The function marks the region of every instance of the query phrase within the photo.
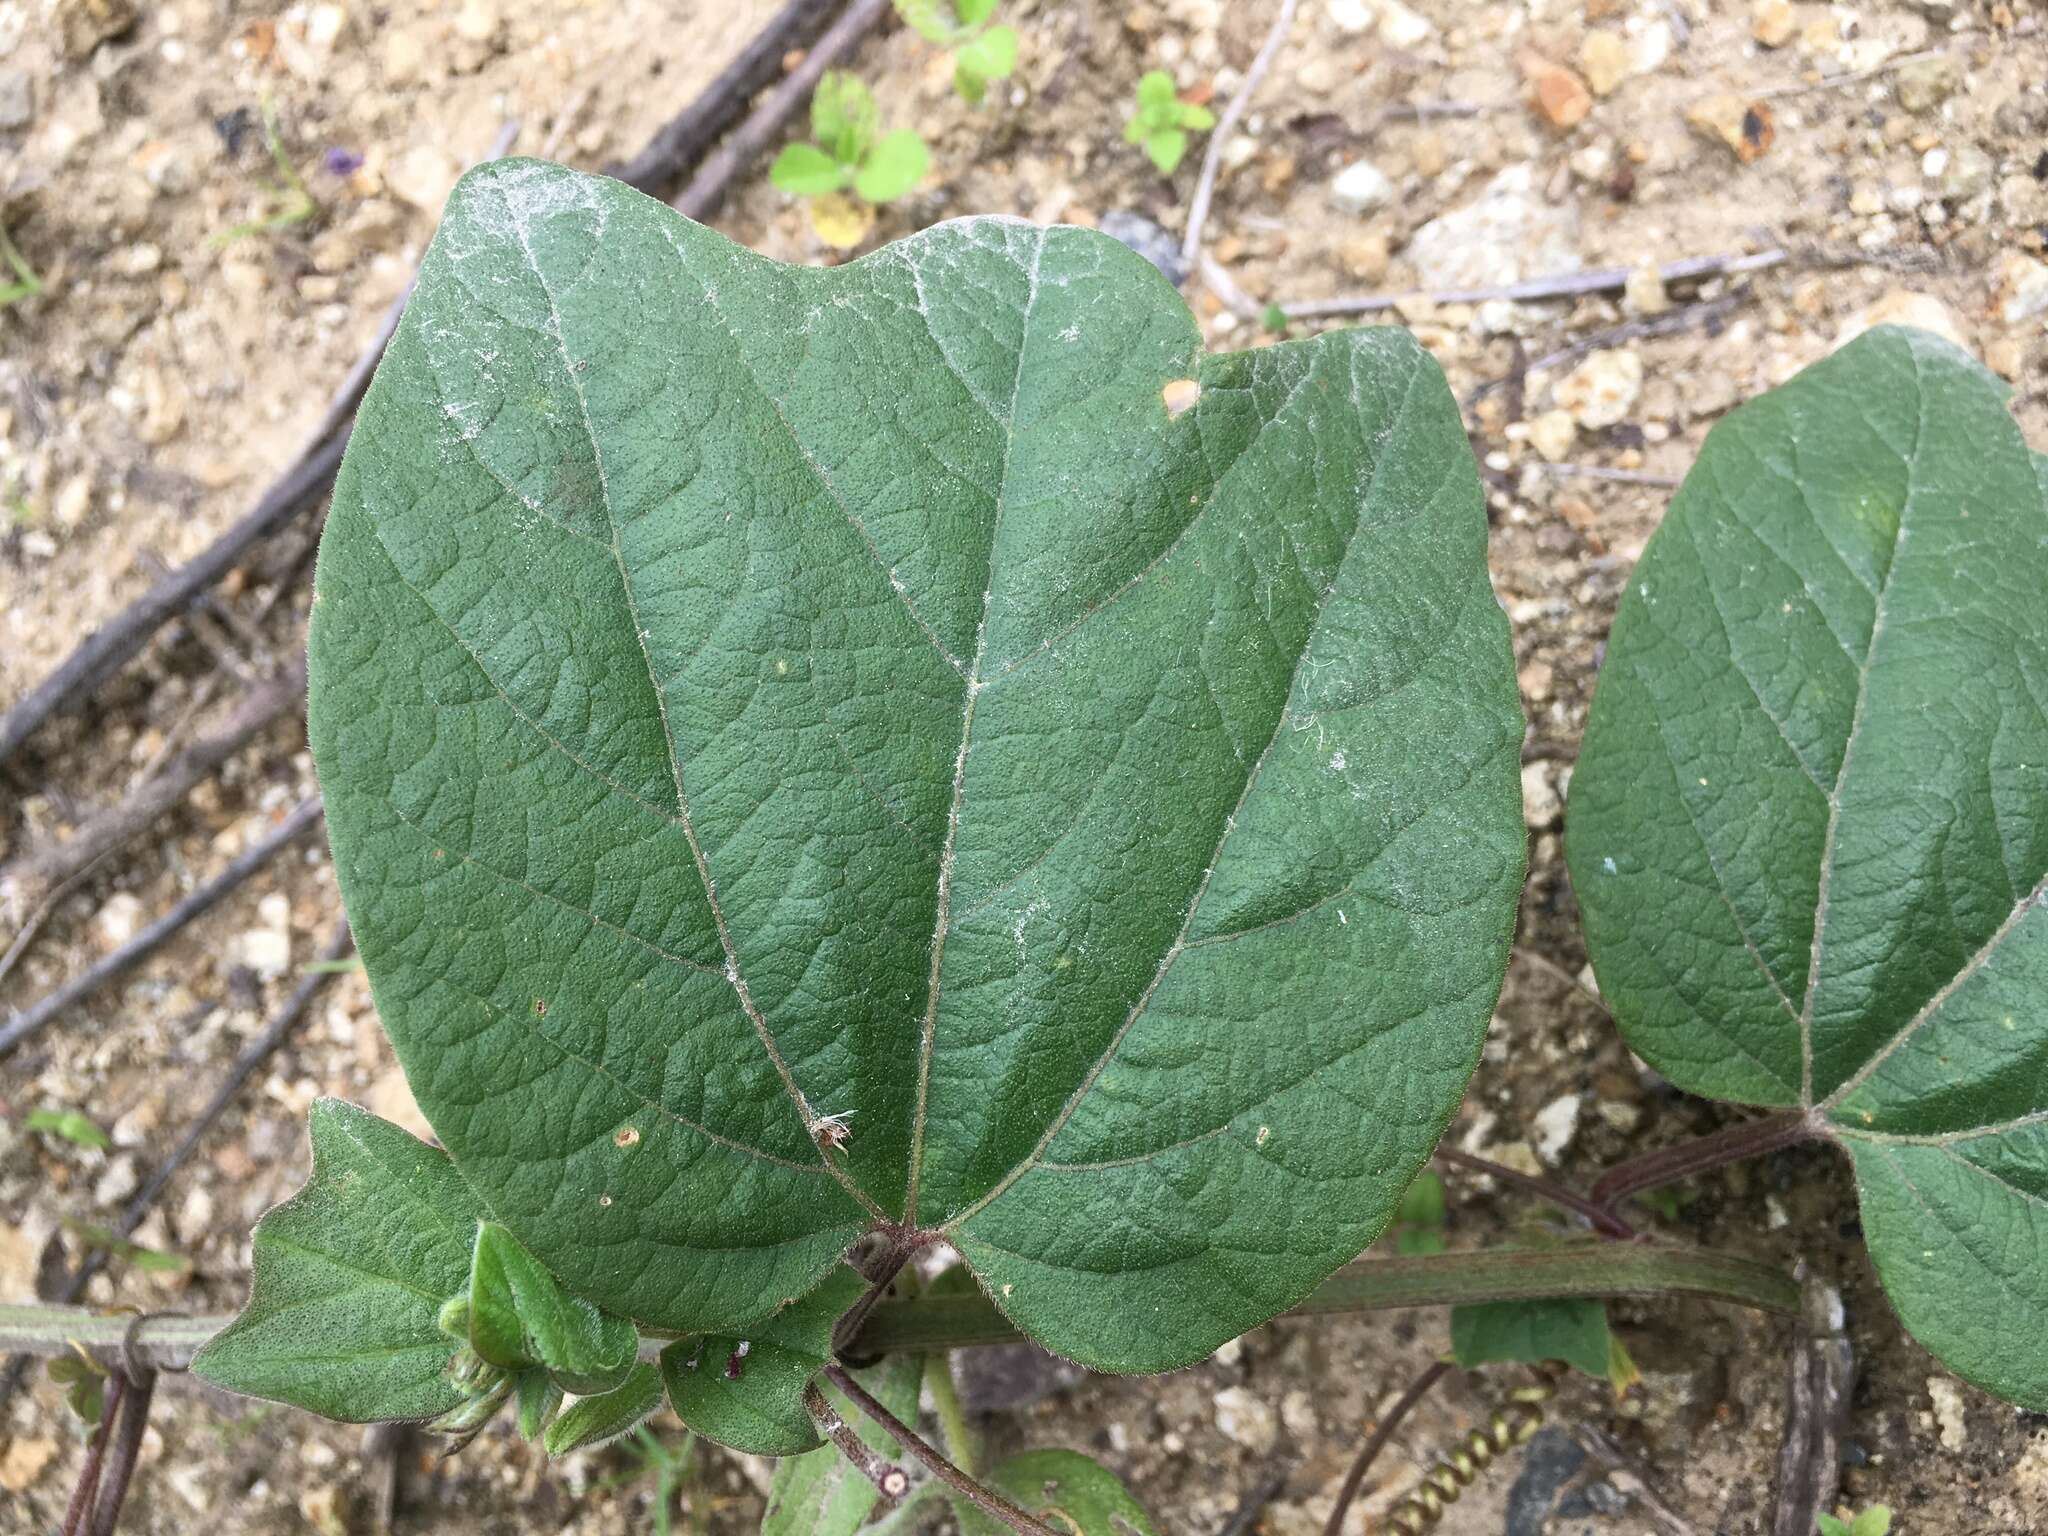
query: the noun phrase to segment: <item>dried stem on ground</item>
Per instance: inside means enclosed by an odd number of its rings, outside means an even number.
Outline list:
[[[1201,254],[1204,231],[1226,142],[1267,74],[1294,20],[1299,0],[1280,0],[1275,18],[1238,91],[1233,96],[1210,133],[1187,218],[1182,250],[1183,260],[1192,268]]]
[[[1452,1368],[1450,1361],[1435,1361],[1412,1381],[1377,1425],[1355,1458],[1345,1478],[1324,1529],[1324,1536],[1341,1536],[1344,1519],[1361,1488],[1367,1472],[1410,1413]]]

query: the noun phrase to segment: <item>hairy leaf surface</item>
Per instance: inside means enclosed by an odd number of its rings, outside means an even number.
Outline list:
[[[467,1397],[447,1374],[455,1344],[437,1321],[443,1301],[466,1289],[480,1208],[444,1152],[342,1100],[322,1099],[309,1112],[314,1171],[305,1188],[263,1217],[253,1235],[255,1284],[245,1311],[196,1356],[193,1371],[220,1387],[293,1404],[349,1422],[426,1418],[460,1407]]]
[[[989,219],[948,223],[833,271],[779,267],[611,182],[515,160],[472,172],[453,195],[410,307],[361,411],[322,546],[313,629],[311,727],[343,889],[378,1003],[426,1115],[495,1216],[571,1287],[613,1310],[676,1331],[731,1330],[811,1288],[864,1228],[903,1225],[951,1237],[1016,1322],[1056,1351],[1115,1370],[1180,1366],[1289,1305],[1375,1237],[1462,1093],[1499,985],[1523,860],[1515,768],[1521,725],[1504,620],[1487,581],[1481,491],[1441,372],[1405,333],[1379,328],[1211,358],[1179,297],[1139,257],[1096,233]]]
[[[1076,1536],[1156,1536],[1156,1530],[1146,1513],[1115,1474],[1083,1453],[1062,1449],[1040,1449],[1019,1454],[997,1465],[987,1478],[988,1485],[1055,1530],[1072,1532]],[[963,1536],[1001,1536],[1009,1529],[962,1498],[952,1494],[951,1501]]]
[[[1873,331],[1717,425],[1639,565],[1618,615],[1573,787],[1567,850],[1598,978],[1631,1045],[1681,1087],[1721,1098],[1806,1109],[1853,1157],[1870,1251],[1907,1326],[1957,1372],[2012,1399],[2048,1408],[2048,496],[1994,377],[1959,351],[1920,332]]]

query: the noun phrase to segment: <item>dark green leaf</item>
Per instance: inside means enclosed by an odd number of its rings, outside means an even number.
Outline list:
[[[1113,1473],[1085,1455],[1070,1450],[1050,1449],[1022,1453],[998,1465],[983,1481],[1056,1530],[1079,1536],[1157,1536],[1148,1516]],[[955,1495],[951,1498],[962,1536],[1007,1536],[1009,1529]]]
[[[744,1335],[707,1334],[684,1337],[663,1350],[660,1364],[672,1407],[684,1424],[704,1437],[737,1450],[771,1456],[792,1456],[816,1447],[820,1439],[802,1400],[805,1387],[830,1356],[833,1326],[863,1293],[865,1284],[857,1272],[843,1265],[814,1291],[749,1327]]]
[[[530,1441],[538,1438],[548,1426],[563,1402],[564,1392],[545,1369],[536,1367],[521,1371],[515,1381],[518,1429],[521,1436]]]
[[[827,1446],[776,1462],[760,1536],[852,1536],[866,1523],[879,1498],[875,1487],[835,1446]],[[855,1375],[864,1387],[902,1422],[915,1421],[925,1360],[919,1355],[897,1355]],[[835,1388],[824,1386],[824,1396],[867,1445],[892,1462],[903,1464],[903,1448],[862,1415]]]
[[[1153,1371],[1187,1363],[1290,1305],[1379,1234],[1462,1094],[1498,991],[1522,876],[1518,705],[1505,622],[1487,579],[1483,501],[1457,408],[1437,367],[1405,332],[1378,327],[1205,359],[1193,317],[1149,263],[1101,234],[958,220],[835,270],[779,267],[615,183],[516,159],[474,171],[459,188],[356,426],[323,542],[313,622],[311,728],[344,895],[380,1009],[424,1111],[493,1212],[571,1291],[663,1330],[731,1333],[818,1283],[862,1231],[901,1221],[951,1239],[1021,1328],[1086,1364]]]
[[[1462,1305],[1452,1308],[1450,1323],[1453,1359],[1462,1367],[1471,1368],[1490,1363],[1539,1363],[1559,1360],[1597,1379],[1608,1380],[1613,1357],[1605,1304],[1598,1299],[1564,1299],[1537,1301],[1511,1301]]]
[[[619,1386],[603,1394],[579,1398],[556,1417],[545,1433],[543,1443],[549,1455],[561,1455],[577,1449],[600,1446],[634,1430],[661,1406],[662,1388],[660,1373],[651,1362],[634,1365]]]
[[[1444,1252],[1446,1245],[1444,1233],[1446,1213],[1443,1181],[1432,1169],[1425,1169],[1411,1184],[1398,1206],[1392,1225],[1397,1252],[1408,1257]]]
[[[469,1342],[483,1360],[507,1370],[542,1364],[567,1390],[583,1393],[607,1392],[618,1384],[633,1364],[639,1338],[631,1323],[563,1290],[555,1278],[505,1227],[487,1221],[477,1229],[470,1284]]]
[[[1718,424],[1644,555],[1616,620],[1573,789],[1567,850],[1599,982],[1632,1046],[1681,1087],[1710,1096],[1802,1109],[1853,1157],[1871,1254],[1908,1328],[1958,1373],[2013,1400],[2048,1409],[2048,765],[2048,495],[1993,376],[1955,348],[1923,333],[1877,329]]]
[[[443,1299],[466,1286],[480,1206],[443,1153],[352,1105],[325,1098],[309,1114],[314,1170],[304,1189],[259,1221],[253,1240],[254,1274],[251,1298],[239,1317],[198,1354],[192,1369],[218,1386],[354,1422],[431,1417],[459,1406],[465,1395],[446,1373],[455,1345],[437,1324]]]

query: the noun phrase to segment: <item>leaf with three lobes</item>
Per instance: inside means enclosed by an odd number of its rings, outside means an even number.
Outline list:
[[[199,1353],[192,1367],[200,1377],[229,1390],[289,1403],[337,1419],[359,1422],[428,1418],[461,1406],[467,1395],[446,1374],[455,1343],[437,1325],[443,1299],[465,1288],[481,1207],[445,1154],[351,1104],[323,1098],[310,1111],[313,1173],[302,1190],[263,1217],[253,1234],[254,1285],[242,1314]]]
[[[858,1300],[867,1286],[857,1271],[842,1265],[820,1287],[746,1329],[745,1336],[691,1335],[670,1344],[661,1353],[661,1368],[672,1408],[688,1429],[732,1449],[768,1456],[791,1456],[817,1447],[819,1435],[803,1402],[804,1389],[831,1355],[834,1323]]]
[[[985,1478],[988,1485],[1056,1530],[1079,1536],[1157,1536],[1146,1512],[1113,1473],[1089,1457],[1071,1450],[1047,1449],[1022,1453],[1001,1463]],[[958,1497],[951,1498],[962,1536],[1001,1536],[1009,1529]]]
[[[1180,297],[1145,261],[1099,233],[988,218],[948,223],[833,270],[780,267],[614,182],[512,159],[471,172],[456,192],[350,441],[316,575],[310,719],[340,880],[374,993],[422,1108],[491,1211],[573,1292],[661,1330],[732,1332],[820,1282],[862,1231],[901,1224],[955,1242],[999,1306],[1039,1341],[1087,1364],[1128,1371],[1182,1366],[1293,1303],[1377,1236],[1462,1095],[1500,985],[1524,863],[1517,766],[1522,727],[1505,621],[1487,578],[1483,500],[1457,408],[1437,367],[1405,332],[1377,327],[1210,358]]]
[[[776,1461],[760,1536],[852,1536],[866,1524],[879,1498],[875,1485],[834,1446],[828,1445]],[[917,1415],[925,1359],[920,1354],[892,1355],[873,1367],[854,1373],[865,1389],[902,1422],[912,1423]],[[856,1409],[837,1389],[826,1384],[821,1389],[826,1400],[862,1441],[888,1461],[901,1465],[905,1454],[901,1446]]]
[[[633,1365],[639,1338],[632,1324],[564,1291],[553,1275],[502,1226],[486,1221],[477,1228],[470,1281],[469,1340],[481,1359],[505,1369],[542,1365],[567,1390],[586,1394],[606,1392],[617,1386]]]
[[[2048,1409],[2048,600],[2048,492],[1993,375],[1953,346],[1919,331],[1876,329],[1717,424],[1641,560],[1617,617],[1572,789],[1566,848],[1599,983],[1631,1045],[1678,1086],[1704,1095],[1800,1110],[1853,1159],[1869,1252],[1906,1327],[1955,1372],[2011,1400]]]

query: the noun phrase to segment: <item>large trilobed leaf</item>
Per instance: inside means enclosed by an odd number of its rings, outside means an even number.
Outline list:
[[[616,184],[533,162],[500,162],[460,184],[352,438],[319,559],[310,720],[343,891],[379,1005],[425,1113],[494,1214],[563,1279],[609,1308],[682,1332],[730,1330],[814,1285],[862,1229],[900,1223],[954,1239],[1010,1316],[1053,1349],[1110,1369],[1177,1366],[1290,1304],[1375,1237],[1462,1093],[1499,985],[1523,861],[1515,775],[1521,729],[1504,620],[1488,584],[1481,496],[1456,409],[1438,368],[1399,330],[1366,330],[1210,359],[1181,300],[1146,263],[1097,233],[988,219],[946,224],[835,271],[774,265]],[[827,1154],[824,1117],[849,1115],[850,1143]]]
[[[1853,1156],[1871,1254],[1907,1326],[1957,1372],[2015,1400],[2048,1407],[2048,575],[2048,507],[2039,466],[2003,405],[2003,386],[1963,353],[1923,333],[1874,331],[1717,425],[1642,559],[1618,614],[1573,787],[1567,851],[1596,971],[1630,1044],[1683,1088],[1749,1103],[1802,1107]]]

